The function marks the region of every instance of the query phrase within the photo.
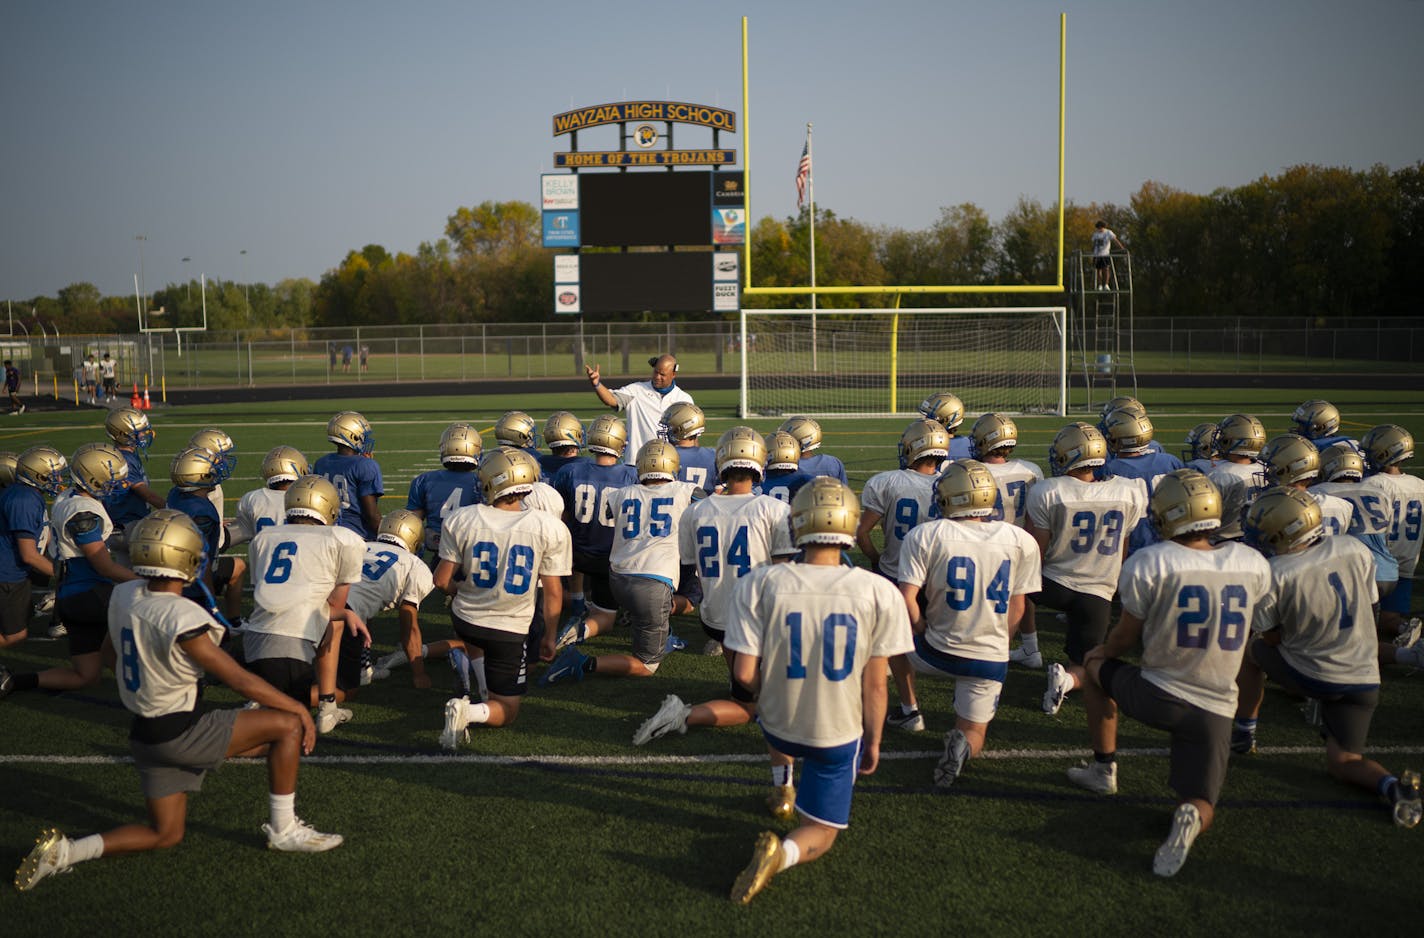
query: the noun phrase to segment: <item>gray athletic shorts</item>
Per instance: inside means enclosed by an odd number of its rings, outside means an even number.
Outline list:
[[[620,608],[627,610],[632,631],[632,654],[646,666],[654,670],[663,658],[670,629],[669,621],[671,613],[673,592],[672,588],[659,580],[610,572],[610,586]]]
[[[1330,694],[1322,694],[1319,684],[1302,675],[1285,660],[1278,647],[1257,638],[1249,647],[1250,654],[1259,667],[1275,682],[1290,693],[1319,700],[1321,704],[1322,736],[1333,739],[1348,753],[1363,754],[1373,714],[1379,703],[1379,687],[1367,688],[1334,687]]]
[[[1102,686],[1124,713],[1145,724],[1171,733],[1168,785],[1183,799],[1202,799],[1213,805],[1217,802],[1223,785],[1230,753],[1231,718],[1212,713],[1183,701],[1148,681],[1142,674],[1140,667],[1115,660],[1108,660],[1102,665],[1099,675]]]
[[[225,760],[239,710],[226,709],[207,712],[186,731],[174,739],[158,744],[149,744],[130,739],[130,747],[146,799],[155,800],[177,793],[197,792],[207,771],[215,768]]]

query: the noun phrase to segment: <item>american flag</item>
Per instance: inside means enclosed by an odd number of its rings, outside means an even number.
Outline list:
[[[809,151],[809,133],[801,155],[795,180],[798,197],[798,210],[803,206],[811,170],[811,157]]]

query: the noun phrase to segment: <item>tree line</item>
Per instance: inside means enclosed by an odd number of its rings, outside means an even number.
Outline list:
[[[1201,196],[1148,180],[1123,204],[1066,205],[1065,249],[1086,251],[1094,221],[1103,218],[1131,250],[1137,316],[1406,316],[1416,295],[1411,274],[1424,268],[1424,161],[1394,171],[1379,165],[1366,170],[1304,165]],[[215,280],[207,286],[208,325],[214,329],[253,329],[413,323],[552,320],[552,251],[542,249],[539,209],[523,201],[488,201],[450,214],[442,238],[395,255],[376,243],[352,250],[317,281],[293,278],[274,285]],[[1022,197],[997,224],[973,202],[942,208],[934,224],[920,230],[875,226],[818,206],[815,221],[817,280],[819,285],[958,284],[1045,284],[1056,280],[1057,206]],[[753,276],[758,287],[808,284],[811,218],[804,208],[797,216],[760,218],[750,229]],[[52,296],[15,302],[65,332],[134,332],[136,317],[133,297],[105,297],[90,283],[74,283]],[[202,320],[199,283],[169,283],[153,293],[149,307],[165,310],[151,325],[196,325]],[[909,295],[900,300],[904,306],[981,305],[1021,301],[986,295]],[[832,296],[818,306],[889,305],[891,297]],[[757,305],[806,305],[805,297],[773,297]]]

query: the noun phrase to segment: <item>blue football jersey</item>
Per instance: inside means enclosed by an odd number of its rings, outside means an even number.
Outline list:
[[[577,460],[569,463],[559,470],[552,483],[563,499],[574,552],[606,556],[611,552],[614,532],[612,517],[602,517],[599,510],[604,490],[621,488],[636,483],[636,470],[634,466],[621,463],[609,466],[599,465],[591,460]]]
[[[482,490],[477,470],[461,471],[442,468],[420,474],[413,479],[408,494],[406,509],[425,512],[425,527],[427,545],[436,550],[443,517],[459,507],[482,503]]]
[[[366,456],[329,453],[319,458],[313,467],[313,472],[326,478],[336,487],[341,503],[341,512],[337,523],[358,534],[365,540],[373,540],[378,532],[374,529],[368,530],[361,516],[360,499],[367,495],[375,495],[378,499],[384,492],[381,470],[375,459]]]
[[[799,470],[768,470],[763,482],[754,488],[756,493],[767,495],[789,504],[802,487],[815,477]]]
[[[134,485],[148,482],[144,461],[138,452],[125,450],[121,450],[128,466],[128,479],[129,487],[118,493],[101,500],[115,527],[121,527],[147,516],[150,509],[149,504],[130,488]]]
[[[708,447],[677,447],[680,464],[678,480],[692,483],[710,494],[720,482],[716,468],[716,457],[715,450]]]
[[[44,496],[36,489],[28,485],[16,483],[5,488],[0,494],[0,583],[15,583],[27,579],[31,569],[20,560],[16,542],[16,536],[22,536],[38,543],[47,524]]]
[[[837,479],[844,484],[848,484],[848,479],[844,465],[840,459],[831,455],[822,453],[813,453],[809,455],[803,454],[800,463],[800,471],[811,476],[827,476]]]
[[[541,453],[536,456],[541,472],[541,480],[552,485],[552,480],[559,470],[569,463],[579,460],[589,461],[589,457],[576,455],[572,457],[568,457],[549,453]]]

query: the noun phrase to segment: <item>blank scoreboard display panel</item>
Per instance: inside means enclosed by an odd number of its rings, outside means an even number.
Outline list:
[[[635,173],[579,173],[579,202],[582,246],[665,245],[709,245],[712,239],[711,190],[711,172],[639,172]]]
[[[712,267],[709,253],[705,252],[669,253],[583,254],[580,258],[581,304],[583,313],[674,312],[704,312],[712,309]]]

